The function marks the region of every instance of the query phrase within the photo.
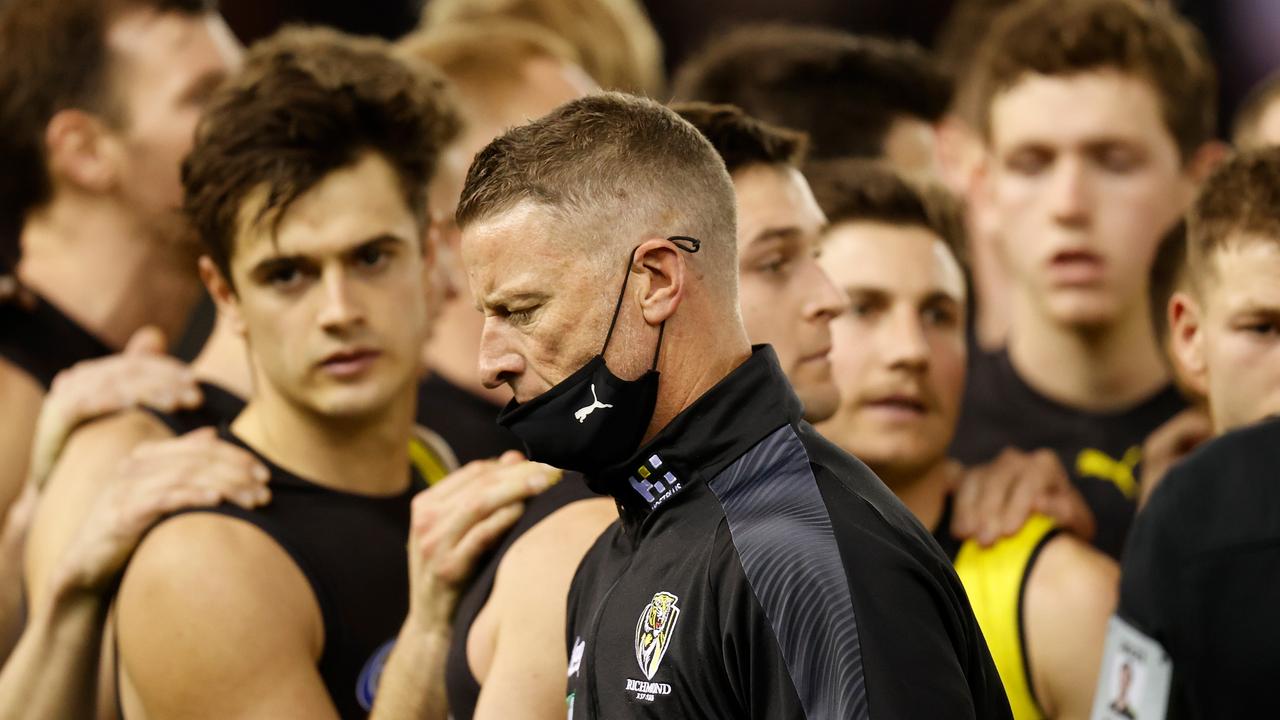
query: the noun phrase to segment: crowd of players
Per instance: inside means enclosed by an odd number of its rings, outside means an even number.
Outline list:
[[[1164,2],[1131,0],[960,1],[937,50],[817,28],[746,26],[716,38],[664,85],[659,47],[638,6],[621,0],[430,1],[418,32],[392,43],[315,28],[289,28],[246,49],[204,0],[4,0],[0,8],[0,552],[0,718],[833,718],[1244,717],[1266,715],[1280,663],[1280,491],[1269,484],[1280,456],[1280,228],[1280,82],[1263,83],[1238,112],[1230,145],[1218,140],[1216,72],[1199,33]],[[196,315],[211,327],[190,364],[167,354]]]

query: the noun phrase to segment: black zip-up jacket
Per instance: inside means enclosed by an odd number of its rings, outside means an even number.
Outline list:
[[[999,678],[960,582],[934,539],[867,467],[825,440],[801,418],[801,407],[769,347],[758,347],[752,357],[672,421],[620,471],[591,479],[592,488],[616,498],[621,515],[585,556],[570,590],[567,623],[569,658],[567,703],[571,720],[643,718],[683,719],[1009,718],[1010,712]]]

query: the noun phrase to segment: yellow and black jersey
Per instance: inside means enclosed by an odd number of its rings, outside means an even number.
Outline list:
[[[1026,583],[1039,552],[1059,530],[1050,518],[1040,515],[1031,517],[1017,533],[985,549],[973,540],[962,541],[949,535],[950,502],[935,535],[952,561],[966,592],[1006,691],[1015,720],[1038,720],[1045,717],[1035,694],[1026,647],[1022,609]]]
[[[457,468],[458,462],[450,448],[439,435],[419,425],[415,425],[413,435],[409,443],[409,455],[411,463],[421,476],[428,486],[433,485]]]

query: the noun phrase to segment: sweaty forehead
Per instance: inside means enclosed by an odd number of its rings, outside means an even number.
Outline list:
[[[1280,238],[1242,234],[1236,234],[1214,249],[1208,259],[1207,272],[1203,272],[1196,278],[1197,286],[1204,290],[1205,299],[1222,303],[1226,311],[1237,310],[1251,305],[1255,309],[1280,310],[1280,284],[1275,281],[1280,275]]]

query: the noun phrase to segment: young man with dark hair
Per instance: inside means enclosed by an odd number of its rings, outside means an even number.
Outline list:
[[[468,175],[457,217],[473,295],[486,314],[479,364],[487,385],[509,384],[515,397],[500,419],[528,444],[532,457],[584,473],[592,489],[615,498],[621,518],[591,548],[573,580],[568,607],[569,717],[771,718],[776,717],[1008,717],[1007,702],[961,587],[929,535],[868,470],[815,434],[770,347],[751,348],[739,309],[735,186],[714,147],[690,124],[656,102],[605,93],[569,103],[545,118],[505,133],[478,155]]]
[[[271,505],[249,511],[226,505],[168,517],[144,538],[124,574],[115,611],[121,705],[126,717],[415,717],[444,715],[439,680],[449,636],[438,625],[449,617],[475,557],[519,516],[521,500],[550,483],[555,472],[511,456],[467,466],[424,492],[408,461],[420,354],[428,327],[427,186],[441,146],[457,122],[438,79],[396,61],[384,43],[342,38],[327,31],[297,31],[278,36],[251,51],[245,70],[215,96],[183,169],[185,205],[208,249],[200,267],[222,315],[247,342],[256,392],[245,409],[219,436],[251,453],[270,470]]]
[[[831,419],[816,426],[826,437],[868,464],[933,534],[951,559],[967,592],[1017,718],[1083,718],[1089,713],[1107,618],[1113,609],[1119,570],[1113,562],[1075,537],[1061,532],[1047,516],[1034,515],[1013,534],[988,548],[951,534],[954,478],[960,470],[946,455],[963,392],[968,294],[960,259],[963,235],[958,214],[941,191],[917,187],[887,168],[856,161],[836,165],[814,186],[832,225],[823,233],[821,265],[848,297],[851,310],[832,322],[832,361],[841,402]]]
[[[819,161],[842,157],[884,157],[901,168],[920,171],[934,166],[932,125],[942,118],[950,103],[951,83],[922,49],[910,44],[857,36],[835,30],[772,25],[739,28],[711,44],[676,72],[675,99],[735,105],[754,118],[807,133],[812,144],[810,160]]]
[[[1087,499],[1097,519],[1096,546],[1118,557],[1134,510],[1143,440],[1186,406],[1172,384],[1150,327],[1146,283],[1155,246],[1187,205],[1220,149],[1213,143],[1215,83],[1213,71],[1196,30],[1168,9],[1127,0],[1087,0],[1069,3],[1036,2],[1019,5],[1002,14],[983,47],[976,72],[980,88],[980,128],[989,150],[989,181],[995,218],[999,221],[1001,252],[1012,276],[1011,321],[1006,350],[971,356],[962,414],[952,449],[964,463],[984,462],[1008,447],[1053,449]]]
[[[40,0],[13,0],[0,5],[0,165],[6,169],[0,178],[0,255],[8,260],[22,289],[0,300],[0,391],[6,409],[0,422],[0,512],[7,508],[22,486],[39,403],[54,375],[79,361],[122,349],[134,331],[154,323],[171,339],[179,334],[200,289],[194,270],[195,247],[181,217],[178,169],[205,99],[238,58],[238,46],[227,27],[206,2],[198,0],[73,0],[51,3]]]
[[[701,132],[715,148],[731,176],[737,207],[738,292],[746,334],[752,343],[771,345],[783,370],[804,407],[805,420],[818,423],[834,412],[837,394],[828,357],[831,344],[829,323],[844,307],[843,300],[815,260],[820,233],[826,222],[800,169],[806,155],[805,136],[752,118],[733,106],[677,102],[672,109]]]
[[[1280,627],[1275,610],[1280,598],[1280,528],[1275,521],[1280,499],[1274,479],[1280,456],[1280,270],[1280,150],[1272,148],[1242,154],[1230,160],[1209,179],[1189,214],[1188,241],[1190,291],[1175,294],[1172,307],[1174,346],[1197,389],[1206,394],[1215,432],[1227,434],[1206,444],[1169,472],[1136,520],[1123,563],[1119,610],[1109,635],[1107,668],[1129,660],[1144,681],[1138,698],[1130,697],[1137,717],[1201,718],[1255,716],[1273,704],[1275,676],[1280,670]],[[1110,678],[1105,674],[1098,680],[1099,693],[1107,692]]]

